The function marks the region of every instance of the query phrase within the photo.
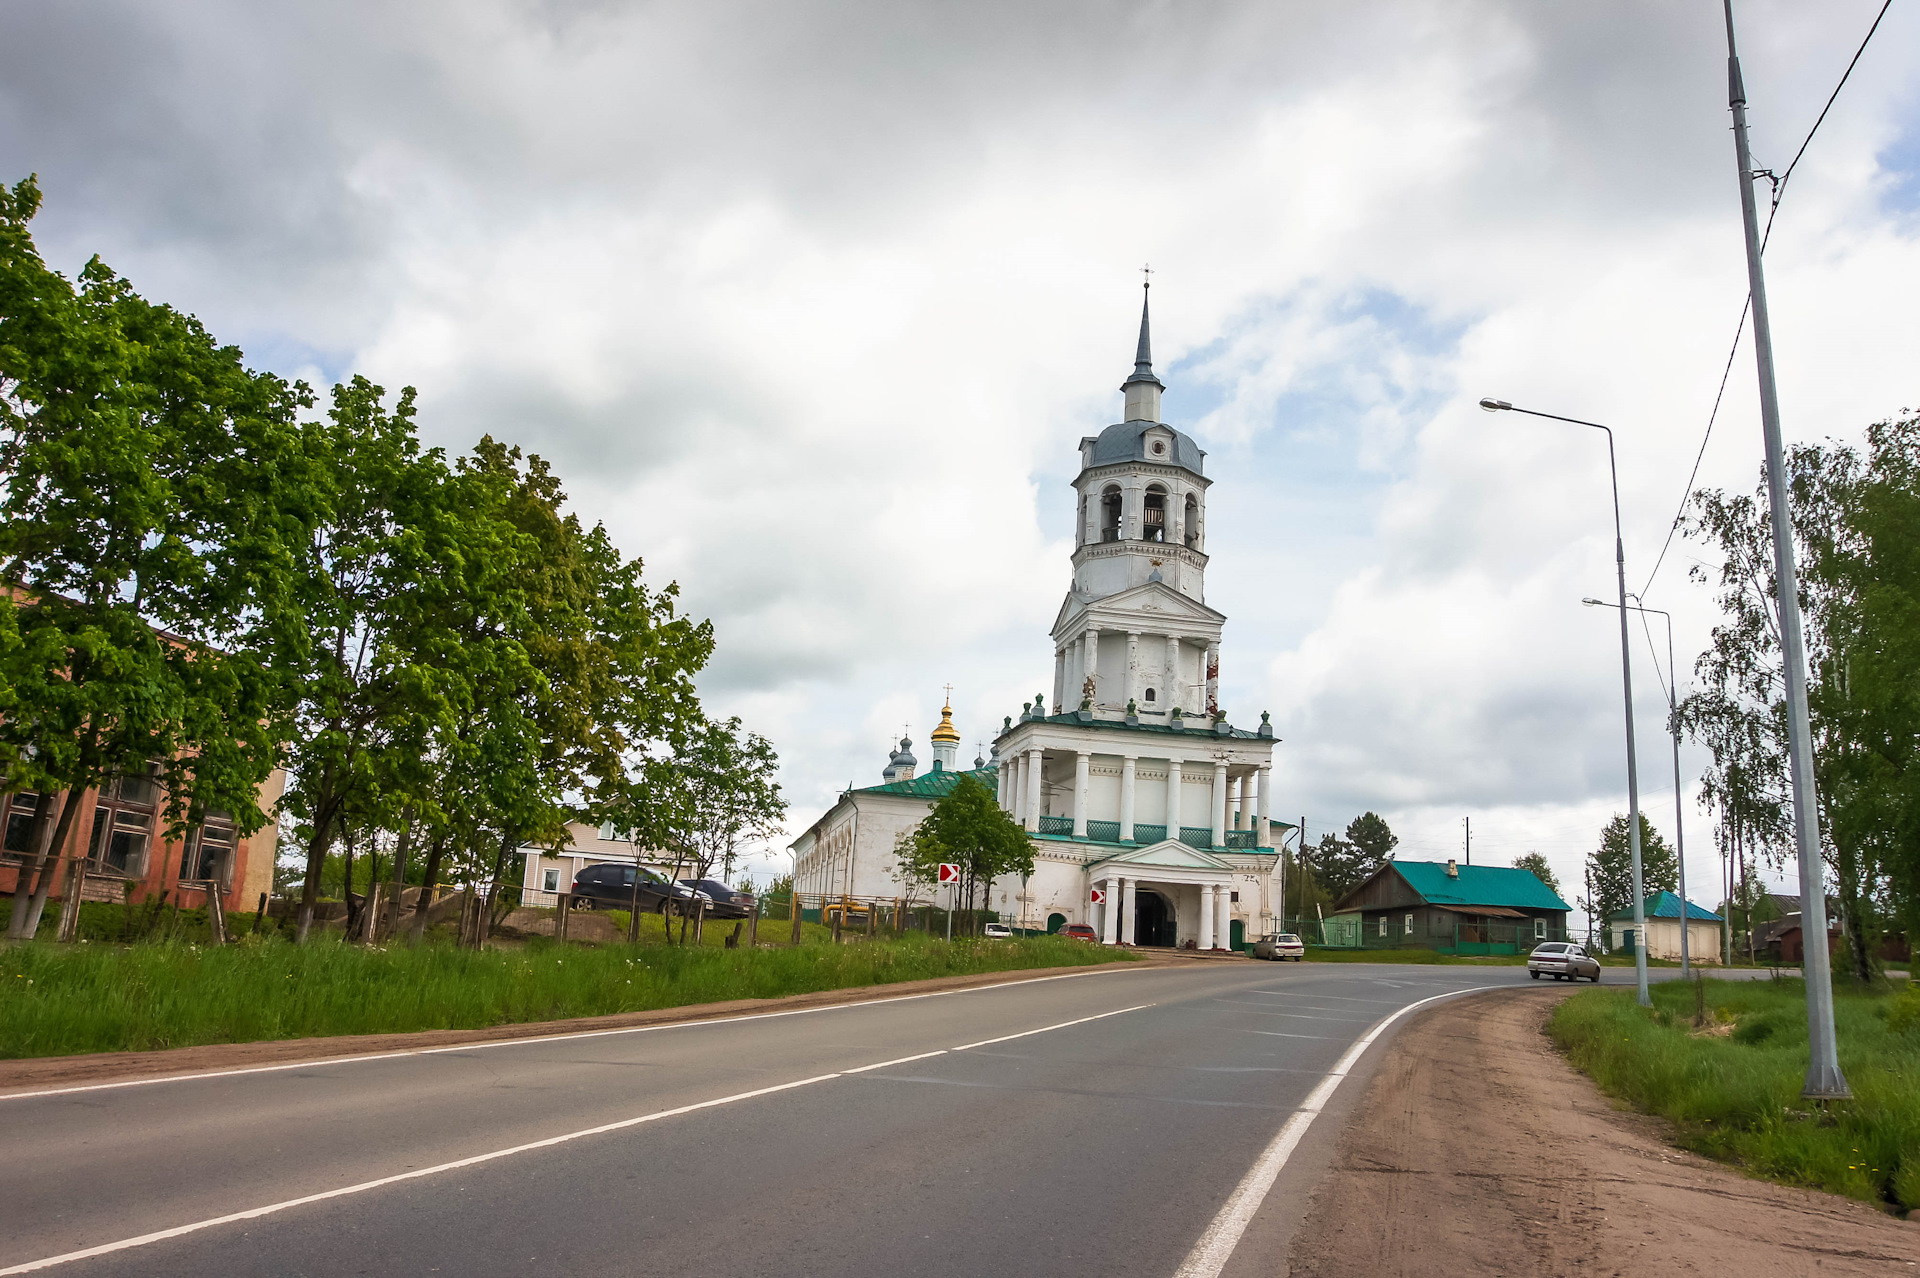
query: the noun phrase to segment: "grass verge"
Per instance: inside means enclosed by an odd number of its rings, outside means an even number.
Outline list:
[[[585,948],[534,941],[517,950],[466,951],[445,945],[366,948],[326,937],[302,947],[259,937],[216,949],[189,945],[79,946],[20,945],[0,952],[0,1057],[15,1058],[320,1036],[467,1028],[666,1008],[743,998],[760,998],[954,975],[1098,964],[1125,957],[1111,950],[1056,938],[946,942],[913,934],[882,943],[756,950],[625,945]]]
[[[1768,1179],[1825,1190],[1900,1210],[1920,1208],[1920,989],[1894,994],[1883,988],[1836,987],[1835,1016],[1840,1060],[1854,1099],[1817,1106],[1800,1098],[1808,1057],[1804,982],[1786,977],[1775,981],[1704,981],[1702,992],[1710,1023],[1699,1030],[1693,1025],[1696,991],[1690,983],[1674,982],[1652,986],[1653,1009],[1641,1009],[1627,991],[1587,990],[1561,1002],[1549,1022],[1549,1033],[1575,1063],[1607,1093],[1674,1122],[1678,1143]]]

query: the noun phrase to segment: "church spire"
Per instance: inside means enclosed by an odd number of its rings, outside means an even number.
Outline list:
[[[1149,302],[1150,280],[1143,282],[1143,305],[1134,371],[1121,388],[1125,396],[1125,420],[1160,421],[1160,398],[1165,386],[1153,372],[1151,360]]]

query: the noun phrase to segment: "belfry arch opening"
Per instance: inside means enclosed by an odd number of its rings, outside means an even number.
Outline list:
[[[1122,507],[1122,497],[1120,487],[1111,484],[1101,494],[1101,541],[1106,542],[1116,541],[1120,539]]]
[[[1148,487],[1145,493],[1142,515],[1142,539],[1158,543],[1166,539],[1167,494],[1164,488],[1156,484]]]
[[[1183,526],[1185,546],[1190,549],[1198,549],[1200,535],[1197,500],[1194,494],[1190,493],[1185,496]]]

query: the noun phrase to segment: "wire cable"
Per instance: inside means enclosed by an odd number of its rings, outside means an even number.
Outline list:
[[[1656,577],[1681,521],[1716,421],[1730,374],[1751,308],[1750,292],[1743,305],[1739,322],[1706,429],[1677,512],[1671,523],[1653,569],[1640,593],[1643,597]],[[1762,239],[1761,252],[1765,251],[1780,201],[1789,180],[1891,6],[1892,0],[1884,0],[1882,7],[1786,170],[1778,179],[1773,179],[1768,221]]]

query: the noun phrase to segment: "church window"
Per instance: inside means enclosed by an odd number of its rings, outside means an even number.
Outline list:
[[[1188,548],[1197,549],[1199,544],[1198,503],[1195,496],[1190,493],[1185,497],[1183,526],[1184,532],[1184,543]]]
[[[1156,699],[1156,693],[1155,689],[1148,687],[1144,693],[1144,700],[1149,703],[1153,703]]]
[[[1158,485],[1152,485],[1146,491],[1144,500],[1142,536],[1144,540],[1157,542],[1165,540],[1166,526],[1166,491]]]
[[[1101,540],[1105,542],[1118,541],[1120,537],[1122,502],[1121,491],[1118,486],[1109,486],[1101,495]]]

